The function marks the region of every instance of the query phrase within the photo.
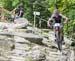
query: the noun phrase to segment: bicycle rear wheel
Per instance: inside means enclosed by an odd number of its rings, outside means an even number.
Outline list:
[[[58,30],[55,32],[56,36],[56,40],[58,48],[58,50],[60,50],[61,52],[62,48],[62,45],[61,38],[59,30]]]

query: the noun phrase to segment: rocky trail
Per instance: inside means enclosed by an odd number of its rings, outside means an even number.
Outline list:
[[[16,26],[11,25],[9,26],[5,26],[4,23],[2,23],[3,27],[1,27],[0,32],[0,61],[75,61],[75,56],[74,47],[72,47],[70,46],[72,42],[72,41],[68,39],[65,37],[65,45],[63,45],[63,49],[61,53],[60,51],[59,53],[57,45],[54,40],[54,33],[51,31],[46,32],[43,30],[39,30],[41,29],[35,28],[33,27],[28,25],[28,21],[24,22],[26,23],[23,22],[23,24],[19,24],[19,22],[16,24],[15,24]],[[26,27],[24,28],[26,29],[22,29],[22,26]],[[24,17],[23,20],[25,20]],[[18,23],[19,26],[17,26]],[[19,20],[20,22],[20,19],[18,19]],[[11,26],[13,27],[10,27]]]

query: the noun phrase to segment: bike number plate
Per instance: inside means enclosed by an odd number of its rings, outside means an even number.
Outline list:
[[[57,23],[53,26],[61,26],[60,23]]]

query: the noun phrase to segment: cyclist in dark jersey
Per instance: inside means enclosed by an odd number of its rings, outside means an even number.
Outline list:
[[[50,26],[52,19],[54,22],[53,27],[54,33],[56,30],[55,31],[56,28],[55,27],[59,25],[61,29],[60,28],[60,32],[62,36],[62,41],[64,41],[63,30],[62,21],[62,17],[64,19],[64,23],[67,23],[68,18],[65,16],[59,13],[59,11],[56,7],[51,17],[50,19],[49,17],[48,24],[49,28],[51,25]]]
[[[15,9],[11,11],[12,15],[10,16],[12,17],[11,21],[14,22],[15,19],[23,17],[24,13],[24,9],[22,4],[18,5]]]
[[[18,17],[23,17],[24,13],[24,9],[22,5],[21,5],[17,6],[17,7],[15,11],[15,15],[16,13]]]

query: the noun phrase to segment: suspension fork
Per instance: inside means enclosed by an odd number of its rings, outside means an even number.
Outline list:
[[[58,30],[58,34],[60,38],[60,27],[58,26],[56,27],[55,28],[55,36],[56,38],[56,33]]]

